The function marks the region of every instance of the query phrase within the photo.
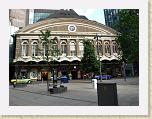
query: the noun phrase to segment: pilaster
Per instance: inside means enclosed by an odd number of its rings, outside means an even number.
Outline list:
[[[110,41],[110,55],[114,54],[113,53],[113,44],[111,39]]]
[[[70,41],[72,40],[68,39],[67,40],[67,56],[70,56]]]
[[[20,37],[17,37],[16,41],[16,45],[15,58],[17,58],[21,56],[21,52],[22,48],[21,50],[21,44],[20,39],[21,41]]]
[[[81,78],[81,74],[80,70],[76,73],[78,73],[78,79],[80,79]]]
[[[32,46],[31,42],[32,44],[32,39],[31,38],[27,39],[29,40],[28,45],[28,56],[32,56]]]
[[[103,55],[105,55],[105,40],[102,40],[102,43]]]
[[[79,56],[79,41],[81,40],[77,39],[76,40],[76,56]]]

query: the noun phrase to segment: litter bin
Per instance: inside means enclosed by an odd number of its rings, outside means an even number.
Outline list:
[[[68,83],[68,79],[67,76],[63,76],[59,79],[61,79],[61,83]]]
[[[94,89],[97,89],[97,79],[92,79],[92,84]]]
[[[117,83],[97,83],[97,88],[98,102],[98,106],[118,106],[117,90],[116,84]]]
[[[60,86],[67,87],[67,83],[69,83],[68,78],[67,76],[61,76],[60,81],[61,79],[61,83]]]

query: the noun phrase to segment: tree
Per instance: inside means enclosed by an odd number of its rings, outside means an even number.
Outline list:
[[[127,63],[132,63],[136,61],[138,62],[139,60],[139,10],[135,9],[128,9],[124,10],[121,10],[119,13],[119,20],[114,26],[115,29],[120,32],[120,34],[116,40],[119,46],[120,51],[122,51],[121,54],[121,59],[123,63],[124,67],[124,71],[125,69],[126,62]]]
[[[116,40],[120,47],[119,47],[122,52],[122,56],[121,56],[123,61],[126,62],[131,62],[131,63],[138,59],[139,59],[139,10],[134,9],[132,10],[121,10],[119,13],[119,21],[114,25],[115,29],[119,31],[120,33],[119,37]]]
[[[49,40],[49,38],[51,35],[50,31],[48,30],[46,31],[40,31],[41,33],[40,38],[42,43],[43,41],[45,44],[45,56],[44,53],[44,49],[39,49],[40,51],[41,56],[43,57],[46,62],[47,60],[47,67],[48,65],[47,69],[49,73],[50,62],[49,64],[49,62],[50,58],[51,58],[51,59],[53,62],[54,65],[54,61],[56,57],[57,58],[60,53],[58,49],[56,47],[55,48],[53,44],[55,43],[56,38],[52,40]],[[54,77],[55,79],[54,74],[54,70],[55,70],[53,65],[53,87],[53,88],[57,86],[54,85]],[[49,82],[47,77],[47,90],[49,90]],[[48,56],[52,56],[50,57]]]
[[[95,54],[95,50],[93,46],[90,41],[86,40],[83,41],[84,47],[84,52],[83,56],[81,60],[81,67],[82,71],[84,71],[86,73],[90,73],[99,74],[99,65],[100,65],[98,60],[97,59],[97,58]]]

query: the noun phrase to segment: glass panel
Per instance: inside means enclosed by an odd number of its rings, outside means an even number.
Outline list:
[[[67,55],[67,45],[64,41],[61,45],[61,53]]]
[[[28,53],[27,49],[28,51],[28,46],[26,42],[25,41],[22,45],[22,50],[21,55],[23,56],[27,56],[28,54],[26,53]]]
[[[38,46],[36,42],[35,41],[32,45],[32,56],[37,56],[38,54]]]
[[[76,56],[76,46],[74,42],[71,42],[70,45],[70,52],[71,56]]]

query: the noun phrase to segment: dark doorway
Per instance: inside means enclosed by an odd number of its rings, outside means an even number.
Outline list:
[[[41,76],[43,79],[44,80],[46,81],[48,78],[48,72],[43,72],[42,71]]]
[[[71,71],[72,77],[72,79],[78,79],[77,72],[78,71]]]

